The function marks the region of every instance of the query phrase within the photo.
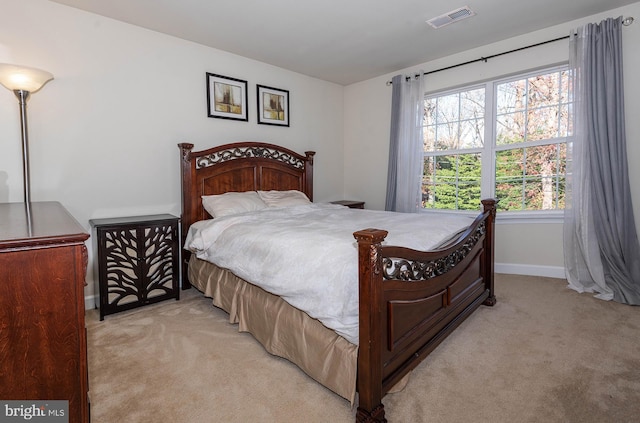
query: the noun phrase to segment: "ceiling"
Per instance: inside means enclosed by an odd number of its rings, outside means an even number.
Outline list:
[[[63,4],[236,54],[331,82],[346,85],[396,71],[487,44],[634,3],[639,0],[542,0],[532,1],[496,0],[459,0],[459,4],[446,0],[238,0],[234,1],[212,0],[50,0]],[[425,21],[467,5],[478,15],[435,30]]]

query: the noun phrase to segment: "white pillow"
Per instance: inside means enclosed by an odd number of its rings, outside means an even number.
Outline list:
[[[257,211],[268,207],[261,199],[256,191],[248,191],[246,192],[230,192],[218,195],[201,196],[204,209],[213,217],[219,217],[251,211]]]
[[[303,192],[296,190],[281,191],[273,190],[271,191],[258,191],[258,194],[263,201],[270,207],[287,207],[299,205],[309,204],[311,203],[308,197]]]

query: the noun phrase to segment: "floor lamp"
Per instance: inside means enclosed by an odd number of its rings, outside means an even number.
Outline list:
[[[47,82],[53,79],[53,74],[39,69],[0,63],[0,84],[14,93],[18,99],[20,106],[21,133],[22,137],[23,169],[23,178],[24,200],[28,221],[31,222],[30,174],[29,167],[28,137],[27,118],[27,101],[32,93],[34,93],[41,89]]]

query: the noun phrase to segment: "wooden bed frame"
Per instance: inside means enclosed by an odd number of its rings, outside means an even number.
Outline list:
[[[382,399],[387,392],[420,362],[475,310],[482,304],[493,306],[496,301],[494,293],[494,225],[496,209],[494,199],[482,200],[483,210],[468,229],[453,241],[438,250],[423,252],[396,246],[382,246],[387,232],[380,229],[366,229],[353,233],[359,248],[359,338],[357,388],[359,400],[356,422],[386,422]],[[232,191],[273,190],[301,190],[313,201],[313,166],[314,152],[306,152],[304,156],[282,147],[271,144],[252,142],[228,144],[197,152],[192,151],[194,144],[180,143],[182,186],[182,226],[183,242],[191,223],[212,217],[203,209],[201,196],[219,194]],[[190,255],[188,251],[183,252],[183,290],[190,287],[186,270]]]

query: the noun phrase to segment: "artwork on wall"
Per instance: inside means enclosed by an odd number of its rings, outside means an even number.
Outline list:
[[[257,85],[257,123],[262,124],[285,126],[289,127],[289,91],[260,85]]]
[[[243,121],[248,121],[248,104],[247,81],[210,73],[207,72],[207,105],[209,117],[238,120]]]

